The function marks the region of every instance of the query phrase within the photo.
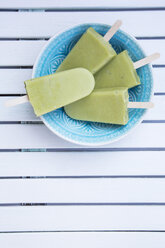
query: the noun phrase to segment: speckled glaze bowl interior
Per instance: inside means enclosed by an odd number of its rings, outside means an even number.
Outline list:
[[[67,116],[63,108],[61,108],[44,115],[41,118],[47,127],[54,133],[68,141],[84,145],[101,145],[113,142],[120,139],[130,132],[133,128],[139,124],[142,120],[146,110],[142,109],[129,109],[129,120],[128,124],[124,126],[100,123],[88,122],[75,120]],[[33,69],[33,78],[42,76],[54,73],[58,67],[82,35],[89,27],[93,27],[97,32],[103,35],[107,32],[110,27],[109,25],[101,24],[84,24],[69,29],[60,34],[56,35],[50,39],[39,55]],[[129,90],[129,101],[149,101],[152,95],[153,81],[150,64],[143,67],[138,69],[137,72],[141,81],[141,85],[133,88]],[[126,49],[134,62],[146,56],[138,44],[135,38],[120,30],[113,36],[110,42],[117,54]]]

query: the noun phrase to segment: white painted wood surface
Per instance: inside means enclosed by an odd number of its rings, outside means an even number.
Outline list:
[[[151,178],[146,180],[146,178],[92,178],[78,178],[80,179],[66,178],[60,179],[54,178],[44,179],[28,179],[24,180],[12,179],[5,179],[0,181],[1,195],[0,204],[7,203],[45,203],[65,204],[69,203],[74,204],[79,204],[85,203],[89,204],[93,203],[97,204],[112,203],[112,204],[116,203],[120,204],[123,203],[156,203],[165,202],[165,196],[164,192],[165,184],[165,180],[158,178]],[[32,194],[31,189],[34,189]]]
[[[164,27],[165,15],[165,0],[152,1],[124,0],[83,1],[67,0],[16,1],[1,0],[0,6],[0,116],[0,246],[7,248],[36,247],[68,247],[110,247],[119,248],[140,247],[163,248],[165,240],[165,184],[165,138],[165,31]],[[78,146],[65,141],[53,134],[42,124],[37,124],[41,120],[35,117],[30,104],[21,105],[14,108],[7,109],[3,106],[5,101],[20,94],[26,94],[23,82],[31,77],[33,64],[40,51],[50,37],[56,33],[80,23],[97,22],[113,24],[116,19],[123,19],[123,30],[137,37],[139,43],[143,48],[147,55],[160,51],[161,57],[153,63],[154,83],[154,98],[155,108],[149,111],[145,117],[145,123],[141,124],[126,137],[122,140],[99,148]],[[26,121],[32,121],[34,124],[27,124]]]
[[[30,230],[33,231],[59,231],[63,230],[68,231],[90,231],[95,230],[99,231],[114,230],[118,231],[123,230],[130,230],[134,231],[139,230],[155,230],[160,231],[165,229],[165,222],[163,221],[165,217],[165,206],[143,206],[145,205],[137,206],[119,206],[115,205],[113,206],[25,206],[1,207],[0,216],[1,221],[0,224],[0,231],[19,231],[21,230],[26,232]]]
[[[31,78],[32,73],[32,69],[0,69],[0,77],[3,83],[1,83],[0,92],[0,94],[21,94],[25,93],[24,81],[30,78]]]
[[[132,232],[132,233],[125,232],[123,233],[109,232],[94,233],[96,232],[86,233],[81,232],[79,233],[31,233],[23,234],[25,233],[7,234],[0,234],[0,243],[2,243],[4,248],[15,248],[22,247],[26,248],[37,247],[39,243],[41,248],[46,248],[49,244],[58,247],[66,247],[66,243],[68,247],[77,248],[77,247],[81,248],[88,247],[91,245],[96,248],[104,247],[105,248],[109,248],[109,246],[116,248],[121,247],[121,243],[123,248],[130,248],[135,247],[133,248],[145,247],[156,248],[154,247],[164,248],[165,238],[164,234],[160,232],[154,233],[136,233]]]
[[[113,7],[124,8],[129,7],[127,8],[134,7],[164,7],[165,5],[164,0],[158,0],[155,2],[154,0],[142,1],[132,0],[131,2],[128,0],[120,1],[122,0],[115,0],[117,1],[109,0],[105,0],[99,1],[101,0],[89,0],[91,1],[83,0],[78,0],[80,1],[72,0],[61,0],[63,1],[55,0],[40,0],[39,2],[36,0],[20,1],[22,0],[15,0],[14,2],[4,1],[3,0],[0,4],[0,8],[6,8],[10,9],[21,8],[29,8],[27,9],[36,8],[46,8],[50,9],[55,8],[72,8],[76,7],[83,8],[83,7],[90,8],[104,8],[109,7],[109,8]]]
[[[147,36],[151,37],[156,36],[161,36],[165,35],[165,30],[162,28],[158,28],[164,17],[164,11],[112,11],[110,12],[106,11],[78,12],[57,11],[53,12],[0,12],[0,19],[3,20],[0,24],[0,37],[36,37],[48,37],[52,36],[58,32],[61,32],[70,27],[73,26],[84,23],[103,23],[112,24],[118,19],[124,20],[123,21],[122,29],[135,36]]]
[[[46,41],[40,41],[36,40],[38,41],[0,41],[0,52],[2,55],[0,62],[0,66],[32,66],[34,63],[39,53],[42,48],[46,43]]]
[[[44,46],[47,42],[48,41],[43,40],[39,40],[29,41],[26,40],[22,41],[0,41],[0,51],[1,55],[0,66],[32,66],[34,63],[40,51]],[[161,54],[160,58],[154,61],[153,60],[153,64],[165,64],[164,40],[153,40],[149,42],[147,41],[149,40],[140,40],[139,43],[144,49],[147,55],[149,55],[155,52],[156,51],[160,52]]]
[[[76,177],[87,177],[91,178],[98,177],[96,178],[107,177],[146,177],[146,182],[148,177],[155,177],[157,178],[165,176],[165,168],[164,164],[165,156],[165,151],[146,151],[130,151],[121,152],[13,152],[15,153],[9,152],[6,156],[6,153],[2,152],[0,154],[0,160],[3,161],[0,167],[0,175],[2,178],[25,177],[55,177],[59,178]]]

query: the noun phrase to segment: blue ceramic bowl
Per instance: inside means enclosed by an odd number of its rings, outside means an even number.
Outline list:
[[[133,109],[129,110],[129,120],[128,124],[124,126],[100,123],[88,122],[75,120],[67,116],[63,108],[53,111],[42,116],[41,118],[47,127],[53,132],[64,139],[82,145],[101,145],[118,140],[127,134],[136,126],[141,122],[146,111],[142,109]],[[50,39],[39,55],[33,69],[33,78],[42,76],[54,73],[58,67],[85,31],[91,26],[102,35],[106,33],[110,27],[109,25],[101,24],[83,24],[67,30],[60,34],[56,35]],[[142,84],[129,90],[130,101],[149,101],[152,95],[153,81],[151,67],[148,65],[137,70],[139,76]],[[126,49],[134,62],[146,56],[138,44],[135,38],[120,30],[119,30],[110,41],[113,47],[116,51],[118,53]]]

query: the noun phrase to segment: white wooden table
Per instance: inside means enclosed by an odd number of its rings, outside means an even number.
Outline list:
[[[0,247],[4,248],[51,247],[63,247],[79,248],[89,247],[136,248],[140,247],[165,248],[165,0],[90,0],[31,0],[27,1],[15,0],[0,0],[0,7]],[[6,100],[25,93],[23,81],[31,77],[32,68],[37,55],[50,37],[68,26],[88,22],[99,22],[112,24],[117,19],[123,19],[123,29],[136,37],[146,53],[161,52],[161,58],[154,62],[153,68],[155,80],[154,96],[155,108],[146,115],[144,122],[129,135],[120,141],[98,148],[88,148],[69,143],[52,134],[33,113],[32,109],[29,104],[7,109],[3,105]]]

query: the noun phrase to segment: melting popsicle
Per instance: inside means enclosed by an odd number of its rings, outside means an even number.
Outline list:
[[[101,88],[118,87],[124,87],[131,88],[136,86],[140,84],[140,79],[136,71],[136,69],[149,63],[156,59],[161,55],[157,53],[156,53],[143,59],[133,63],[126,50],[125,50],[116,56],[110,61],[100,70],[94,75],[95,77],[95,89]]]
[[[128,117],[128,108],[148,108],[153,107],[153,103],[143,102],[129,102],[128,100],[129,96],[128,93],[128,89],[124,87],[117,87],[115,88],[111,88],[97,89],[92,92],[89,96],[82,99],[74,103],[68,105],[64,108],[67,115],[74,119],[94,122],[98,122],[116,124],[124,125],[127,124],[129,118]]]
[[[47,76],[40,77],[25,81],[26,90],[27,92],[27,96],[20,97],[12,100],[8,101],[6,105],[11,106],[25,102],[30,101],[33,107],[34,111],[37,116],[40,116],[44,114],[59,108],[85,97],[91,93],[94,87],[95,83],[93,75],[87,70],[83,68],[77,68],[70,70],[66,71],[52,74]]]
[[[64,60],[57,70],[57,72],[66,70],[78,67],[82,67],[87,69],[94,74],[116,55],[116,53],[109,42],[108,42],[116,32],[119,28],[121,25],[121,21],[118,20],[111,28],[106,34],[104,37],[102,36],[98,33],[92,28],[91,27],[87,29],[87,30],[76,44],[71,51]]]

